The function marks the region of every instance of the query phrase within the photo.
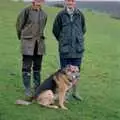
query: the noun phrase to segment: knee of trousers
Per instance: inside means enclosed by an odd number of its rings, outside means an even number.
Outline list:
[[[34,66],[33,68],[33,72],[34,71],[40,72],[41,70],[41,66]]]
[[[30,64],[23,64],[22,68],[22,72],[31,72],[31,69],[32,65]]]

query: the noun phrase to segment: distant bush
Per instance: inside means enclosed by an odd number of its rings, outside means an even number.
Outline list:
[[[64,4],[62,3],[56,3],[54,4],[53,5],[53,6],[63,8],[64,6]]]
[[[115,19],[120,20],[120,15],[111,15],[111,18]]]

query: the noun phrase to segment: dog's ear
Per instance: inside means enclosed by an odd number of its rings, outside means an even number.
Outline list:
[[[80,71],[78,66],[75,66],[75,70],[76,72],[80,72]]]
[[[72,66],[73,65],[68,64],[70,65],[68,65],[65,67],[66,71],[70,71],[70,70]]]
[[[66,67],[62,69],[61,69],[60,73],[65,74],[67,73],[67,71]]]

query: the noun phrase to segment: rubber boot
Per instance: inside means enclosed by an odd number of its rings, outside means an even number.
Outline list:
[[[79,92],[77,90],[78,85],[74,85],[73,88],[72,95],[75,100],[82,101],[83,99],[79,94]]]
[[[33,71],[33,77],[34,89],[35,93],[37,89],[40,85],[41,79],[40,71]]]
[[[29,72],[23,72],[22,74],[23,82],[25,90],[25,100],[28,101],[29,101],[29,100],[32,96],[31,87],[30,83],[31,79],[31,73]]]

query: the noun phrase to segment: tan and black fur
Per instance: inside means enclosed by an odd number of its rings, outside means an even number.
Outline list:
[[[39,88],[37,92],[38,96],[37,94],[37,99],[38,103],[42,105],[47,107],[58,108],[58,107],[54,105],[55,99],[55,95],[59,96],[57,97],[58,101],[58,106],[63,109],[67,109],[64,105],[66,92],[72,87],[72,83],[73,77],[69,72],[67,67],[61,70],[59,70],[56,72],[43,82],[43,83]],[[46,82],[50,83],[49,84],[46,88],[44,87]],[[46,96],[46,95],[48,95],[47,99]],[[49,87],[51,84],[51,88]],[[41,101],[45,101],[43,102]],[[46,101],[46,104],[45,102]]]

